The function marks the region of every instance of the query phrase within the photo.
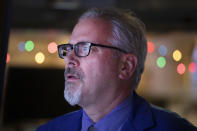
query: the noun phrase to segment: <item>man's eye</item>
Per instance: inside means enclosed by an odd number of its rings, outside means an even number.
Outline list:
[[[72,48],[68,47],[64,50],[67,52],[71,52],[72,50]]]
[[[89,49],[89,47],[85,47],[84,46],[83,51],[88,51]]]

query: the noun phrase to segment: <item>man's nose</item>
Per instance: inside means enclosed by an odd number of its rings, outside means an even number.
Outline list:
[[[76,67],[80,65],[79,59],[76,55],[73,49],[72,51],[68,53],[66,57],[64,59],[67,67],[68,66],[72,66]]]

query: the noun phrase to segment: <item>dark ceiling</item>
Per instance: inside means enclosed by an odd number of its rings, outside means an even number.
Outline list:
[[[194,31],[197,30],[197,0],[186,0],[188,1],[180,0],[36,0],[12,0],[13,13],[12,14],[12,28],[64,28],[68,30],[72,29],[78,17],[82,12],[91,7],[115,7],[129,9],[133,10],[144,22],[146,25],[148,30],[164,31],[175,30],[190,30]]]

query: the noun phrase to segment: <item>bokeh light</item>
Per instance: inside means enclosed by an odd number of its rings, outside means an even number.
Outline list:
[[[21,41],[22,42],[19,42],[18,46],[18,50],[21,51],[21,52],[25,50],[25,42]]]
[[[163,57],[158,57],[156,62],[158,67],[160,68],[164,68],[166,64],[166,59]]]
[[[181,64],[178,64],[177,69],[178,74],[182,75],[183,74],[185,73],[185,65],[183,63],[179,63]]]
[[[147,44],[147,49],[148,53],[152,53],[153,52],[155,47],[153,43],[148,41]]]
[[[44,62],[45,58],[44,54],[42,52],[38,52],[35,56],[35,60],[38,64],[42,64]]]
[[[57,44],[54,42],[52,42],[48,44],[48,49],[49,53],[55,53],[57,50]]]
[[[192,57],[193,61],[197,62],[197,46],[195,46],[195,48],[193,50]]]
[[[175,50],[173,53],[173,59],[176,61],[180,61],[182,57],[182,53],[178,50]]]
[[[10,61],[10,54],[8,53],[7,52],[6,63],[9,63]]]
[[[31,51],[34,49],[34,45],[33,41],[30,40],[26,42],[25,47],[26,51],[30,52]]]
[[[196,71],[196,64],[193,62],[192,61],[189,65],[189,67],[188,67],[190,72],[193,73]]]
[[[168,50],[167,49],[165,45],[161,45],[159,48],[159,54],[162,56],[166,56]]]

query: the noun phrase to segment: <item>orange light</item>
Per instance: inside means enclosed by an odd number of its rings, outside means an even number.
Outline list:
[[[48,49],[49,53],[55,53],[57,50],[57,44],[55,42],[51,42],[50,44],[49,42]]]
[[[181,64],[178,64],[177,69],[178,74],[182,75],[183,74],[185,73],[185,65],[183,63],[179,63]]]
[[[189,65],[189,70],[192,74],[193,73],[196,71],[196,64],[193,62],[192,61]]]
[[[148,53],[152,53],[154,51],[154,47],[155,48],[153,43],[151,42],[147,42],[147,49]]]
[[[10,56],[7,52],[6,63],[10,62]]]

